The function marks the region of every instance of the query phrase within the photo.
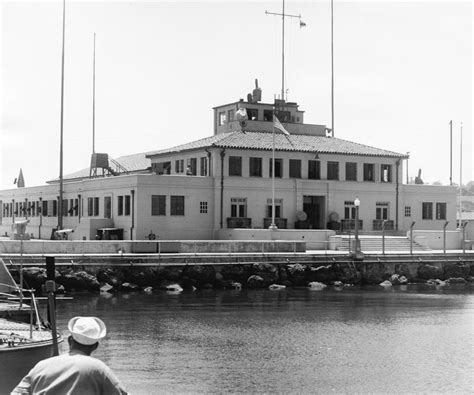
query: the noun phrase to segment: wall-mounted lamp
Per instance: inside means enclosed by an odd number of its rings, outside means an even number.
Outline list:
[[[317,152],[314,158],[315,159],[319,159],[319,156]]]

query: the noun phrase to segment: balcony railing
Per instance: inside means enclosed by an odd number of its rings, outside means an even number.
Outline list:
[[[341,222],[341,231],[343,231],[354,230],[356,221],[355,219],[342,219]],[[361,230],[363,229],[363,220],[361,220],[359,219],[358,225],[358,229]]]
[[[287,219],[285,218],[275,218],[275,225],[280,229],[287,229]],[[263,223],[263,224],[264,229],[268,229],[271,224],[272,220],[271,218],[264,218]]]
[[[382,229],[384,220],[376,219],[377,220],[373,220],[373,230],[376,231],[381,231]],[[385,230],[392,231],[390,230],[394,230],[394,221],[392,220],[385,220]]]
[[[249,218],[227,217],[227,228],[251,228],[251,218]]]

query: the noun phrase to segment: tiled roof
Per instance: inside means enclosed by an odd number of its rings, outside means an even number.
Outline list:
[[[130,172],[137,172],[145,170],[151,165],[150,157],[158,155],[174,153],[214,147],[219,148],[249,149],[256,150],[272,150],[272,133],[252,131],[235,131],[235,132],[219,134],[167,149],[129,155],[113,159]],[[406,158],[406,155],[337,138],[321,136],[294,134],[287,136],[281,133],[275,133],[275,151],[308,152],[326,154],[340,154],[366,156]],[[90,168],[86,168],[64,176],[64,181],[89,177]],[[58,182],[58,178],[47,182]]]
[[[275,133],[275,150],[280,151],[305,152],[329,154],[339,154],[384,157],[399,157],[406,158],[405,154],[395,152],[377,148],[341,139],[332,137],[296,134],[291,134],[289,137],[281,133]],[[263,150],[272,150],[272,133],[251,131],[235,131],[237,132],[225,133],[216,135],[167,149],[148,153],[148,157],[158,155],[198,149],[215,147],[220,148],[248,149]]]

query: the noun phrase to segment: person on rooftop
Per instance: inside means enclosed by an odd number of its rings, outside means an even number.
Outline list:
[[[69,353],[56,356],[38,362],[13,390],[11,394],[15,395],[20,394],[75,394],[79,395],[110,394],[128,394],[124,388],[110,368],[103,362],[90,356],[96,350],[100,340],[106,336],[106,327],[103,321],[95,317],[74,317],[69,321],[68,329],[71,334],[68,339],[70,349]]]

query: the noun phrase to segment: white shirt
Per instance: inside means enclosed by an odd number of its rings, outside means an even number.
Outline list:
[[[47,395],[63,394],[91,395],[100,394],[107,395],[112,394],[125,395],[127,393],[111,369],[103,362],[97,359],[87,355],[77,350],[73,350],[67,354],[60,355],[43,360],[36,364],[11,393],[12,394],[42,394]]]

